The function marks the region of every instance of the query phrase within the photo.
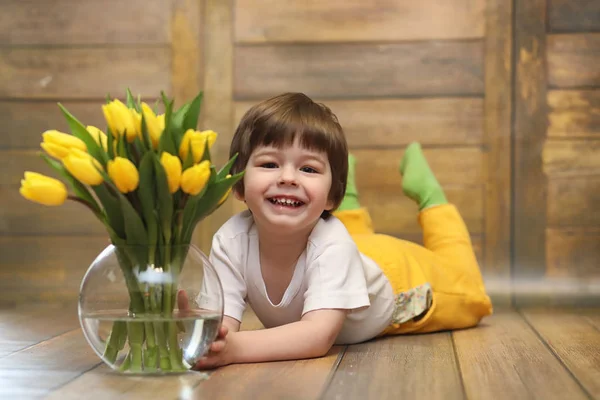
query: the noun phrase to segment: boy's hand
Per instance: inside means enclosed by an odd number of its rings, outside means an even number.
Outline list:
[[[231,343],[228,343],[227,336],[229,332],[227,326],[223,325],[220,328],[219,333],[215,341],[211,345],[208,354],[201,358],[194,367],[194,369],[211,369],[230,364],[232,362],[231,357]]]

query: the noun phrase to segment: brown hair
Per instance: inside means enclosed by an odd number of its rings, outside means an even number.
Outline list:
[[[259,103],[248,110],[242,118],[235,132],[230,148],[229,158],[237,153],[238,157],[232,167],[232,174],[237,173],[245,169],[252,152],[259,146],[273,146],[279,148],[291,145],[297,137],[301,146],[311,150],[323,151],[327,154],[332,174],[332,183],[328,199],[334,203],[333,211],[339,206],[344,196],[346,188],[348,168],[348,148],[343,130],[334,113],[325,105],[316,103],[307,96],[301,93],[284,93]],[[244,195],[243,179],[233,187],[239,194]],[[325,211],[321,216],[325,219],[329,216],[329,212]]]

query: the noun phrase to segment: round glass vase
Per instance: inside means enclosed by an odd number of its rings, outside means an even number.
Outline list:
[[[203,356],[216,338],[223,317],[223,289],[216,271],[202,251],[193,245],[158,246],[153,248],[146,246],[118,246],[110,245],[100,253],[90,266],[81,283],[78,308],[80,323],[85,337],[92,348],[104,362],[114,370],[127,374],[163,374],[187,372]]]

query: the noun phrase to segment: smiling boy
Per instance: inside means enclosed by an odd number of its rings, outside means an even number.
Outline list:
[[[343,131],[334,114],[326,107],[299,93],[286,93],[257,104],[244,115],[233,138],[229,155],[239,154],[231,173],[245,170],[244,179],[234,187],[235,196],[246,203],[248,210],[234,216],[221,227],[214,237],[210,258],[218,273],[224,289],[224,316],[221,332],[208,355],[197,364],[197,368],[208,368],[235,363],[297,359],[324,356],[334,344],[358,343],[385,334],[404,333],[406,326],[419,327],[431,320],[436,329],[435,291],[430,282],[442,287],[437,276],[397,281],[399,276],[413,275],[415,267],[422,277],[431,272],[430,265],[420,265],[420,258],[411,263],[411,249],[395,238],[374,235],[369,226],[368,216],[358,203],[353,174],[353,157],[349,169],[347,144]],[[412,146],[413,160],[403,160],[403,170],[412,169],[414,187],[404,191],[418,201],[421,209],[433,207],[462,222],[452,206],[445,204],[445,197],[417,147]],[[467,318],[457,318],[470,327],[492,311],[489,300],[483,291],[478,269],[470,260],[465,273],[470,285],[460,287],[470,296],[475,293],[477,307],[466,306]],[[255,331],[238,331],[246,303],[250,305],[266,329]],[[432,261],[428,250],[422,247],[424,264]],[[442,279],[453,281],[453,276],[447,277],[442,273]],[[465,248],[459,243],[461,257]],[[459,231],[460,243],[465,232]],[[466,249],[472,253],[469,241]]]

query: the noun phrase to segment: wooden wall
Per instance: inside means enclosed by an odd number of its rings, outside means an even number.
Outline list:
[[[41,1],[7,0],[0,5],[0,119],[0,172],[0,304],[37,300],[74,300],[85,268],[106,242],[100,225],[76,204],[50,209],[20,200],[17,183],[26,167],[47,172],[36,155],[42,131],[55,127],[67,129],[55,102],[60,101],[87,123],[103,125],[99,104],[107,93],[120,94],[128,86],[148,99],[163,91],[187,101],[201,88],[206,92],[201,125],[221,133],[215,151],[219,162],[224,162],[235,125],[245,110],[259,100],[286,91],[301,91],[330,106],[340,119],[358,163],[358,187],[362,201],[370,210],[378,231],[420,242],[416,206],[402,195],[397,167],[407,143],[420,140],[436,175],[465,218],[486,280],[509,283],[515,278],[575,277],[583,281],[600,278],[600,201],[598,142],[600,14],[598,2],[579,0],[515,0],[487,0],[391,0],[349,1],[209,0],[83,1],[57,0],[50,6]],[[207,251],[213,231],[243,204],[232,199],[198,230],[197,243]],[[494,298],[511,301],[506,284]]]

